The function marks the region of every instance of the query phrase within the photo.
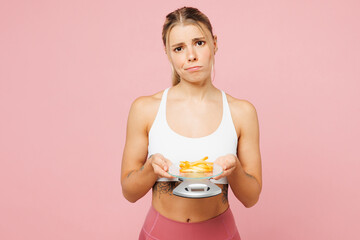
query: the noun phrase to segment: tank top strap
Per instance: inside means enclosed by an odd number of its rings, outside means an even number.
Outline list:
[[[166,126],[166,104],[168,91],[170,88],[170,87],[165,89],[162,95],[160,104],[158,112],[158,121],[162,122],[161,123],[161,124],[165,124]]]
[[[222,91],[223,101],[223,115],[224,125],[233,135],[234,133],[237,139],[237,136],[234,123],[232,118],[231,113],[230,107],[227,100],[226,94],[225,92],[221,90]]]

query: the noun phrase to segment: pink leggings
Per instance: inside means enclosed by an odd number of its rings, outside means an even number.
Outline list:
[[[165,217],[160,214],[151,206],[146,218],[142,229],[139,236],[139,240],[165,240],[169,239],[174,240],[200,240],[204,239],[209,240],[241,240],[240,236],[237,229],[232,212],[229,207],[224,213],[205,221],[192,223],[185,223],[172,220]]]

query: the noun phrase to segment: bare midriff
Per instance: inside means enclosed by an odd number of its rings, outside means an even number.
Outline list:
[[[207,220],[215,217],[221,214],[227,210],[229,206],[227,197],[228,193],[228,184],[216,184],[222,189],[222,193],[216,196],[205,198],[196,199],[180,197],[173,194],[172,191],[180,182],[156,182],[153,187],[152,204],[155,209],[162,215],[170,219],[181,222],[199,222]]]

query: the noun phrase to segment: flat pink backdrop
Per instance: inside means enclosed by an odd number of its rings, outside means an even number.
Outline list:
[[[260,200],[254,207],[247,209],[230,194],[230,201],[242,239],[249,240],[272,239],[280,240],[299,239],[360,239],[358,227],[360,214],[359,170],[360,102],[360,1],[336,1],[208,1],[91,1],[3,1],[0,10],[0,239],[9,240],[116,239],[136,239],[150,204],[150,193],[134,204],[127,202],[121,194],[120,170],[129,106],[136,97],[155,93],[170,86],[170,66],[164,53],[161,38],[161,29],[166,14],[182,6],[195,6],[208,15],[218,36],[219,50],[216,56],[216,76],[213,84],[233,96],[252,102],[257,109],[260,123],[263,170],[263,189]]]

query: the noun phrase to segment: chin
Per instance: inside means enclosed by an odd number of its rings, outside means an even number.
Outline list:
[[[185,78],[182,78],[189,82],[194,83],[200,83],[206,81],[206,79],[211,78],[211,76],[209,75],[198,74],[197,76],[191,75],[193,76],[185,76]]]

